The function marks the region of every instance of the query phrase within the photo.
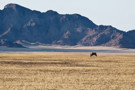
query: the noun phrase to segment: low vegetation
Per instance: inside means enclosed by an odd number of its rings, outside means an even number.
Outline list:
[[[46,90],[50,89],[56,90],[54,89],[70,90],[74,90],[78,89],[87,90],[87,89],[92,90],[133,90],[135,87],[135,56],[127,55],[128,56],[120,55],[109,55],[107,56],[103,55],[96,57],[89,57],[89,55],[83,54],[73,54],[75,55],[67,54],[62,54],[56,55],[50,54],[46,55],[42,54],[0,54],[0,90]]]

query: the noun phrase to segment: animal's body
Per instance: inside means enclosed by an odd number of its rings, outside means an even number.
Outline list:
[[[97,56],[97,53],[93,52],[90,54],[90,57],[94,55]]]

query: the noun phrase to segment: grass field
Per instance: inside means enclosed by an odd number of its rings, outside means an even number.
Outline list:
[[[77,89],[86,90],[134,90],[135,88],[135,56],[131,55],[112,55],[104,56],[106,55],[101,55],[97,57],[91,57],[90,59],[89,55],[85,54],[73,54],[75,55],[68,54],[58,54],[60,55],[54,54],[46,54],[48,55],[40,54],[11,54],[13,53],[5,54],[1,53],[0,56],[0,90],[49,90],[47,89],[54,90],[79,90]]]

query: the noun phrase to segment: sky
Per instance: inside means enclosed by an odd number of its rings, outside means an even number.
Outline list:
[[[99,25],[110,25],[117,28],[118,29],[125,31],[127,31],[135,29],[135,0],[0,0],[0,7],[1,11],[4,7],[4,6],[10,3],[15,3],[33,10],[37,10],[42,12],[46,12],[48,10],[52,10],[56,11],[60,14],[76,14],[74,13],[80,14],[88,18],[96,24]]]

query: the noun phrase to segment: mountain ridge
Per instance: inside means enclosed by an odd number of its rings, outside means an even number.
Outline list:
[[[134,31],[133,29],[132,33],[119,30],[116,28],[111,26],[97,25],[90,20],[88,18],[78,14],[60,14],[55,11],[51,10],[49,10],[46,12],[42,12],[34,10],[31,10],[22,6],[15,4],[9,4],[5,6],[3,10],[0,10],[0,39],[6,39],[10,41],[16,42],[20,42],[27,41],[33,43],[37,42],[45,44],[49,44],[68,45],[75,45],[94,46],[109,46],[127,48],[135,48],[135,40],[134,42],[135,36]]]

